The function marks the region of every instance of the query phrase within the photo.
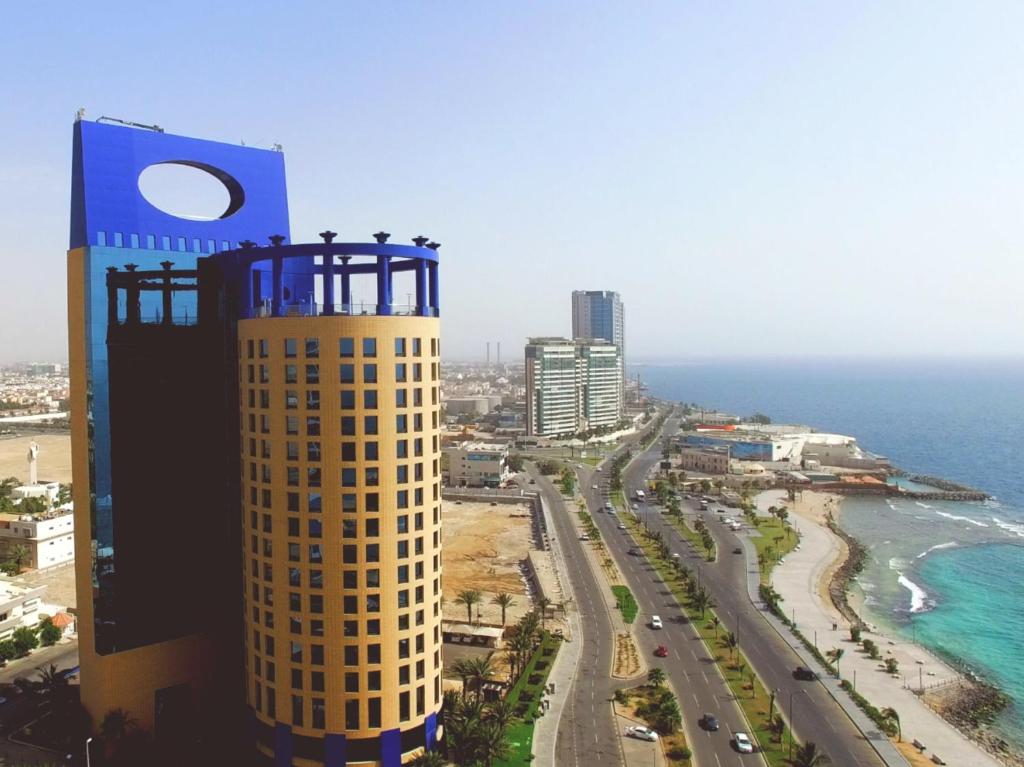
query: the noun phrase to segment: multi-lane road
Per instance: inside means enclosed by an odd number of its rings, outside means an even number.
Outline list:
[[[742,545],[739,536],[717,521],[718,515],[712,511],[700,512],[698,500],[690,501],[692,513],[704,515],[719,552],[716,562],[704,562],[700,556],[654,506],[644,505],[638,511],[652,530],[660,531],[674,553],[693,560],[692,566],[700,563],[701,581],[714,598],[723,629],[737,632],[742,649],[763,684],[778,691],[778,703],[787,718],[791,710],[794,729],[799,739],[816,742],[831,758],[833,766],[855,766],[885,765],[866,738],[820,684],[798,681],[793,676],[793,670],[801,661],[792,648],[764,619],[757,606],[750,601],[747,589],[748,567],[747,557],[731,553]],[[623,473],[623,485],[628,495],[644,487],[647,473],[661,458],[661,444],[656,442],[651,448],[632,462]],[[666,433],[672,434],[678,426],[671,418],[666,425]],[[603,530],[612,526],[606,515],[599,515],[605,517]],[[670,596],[666,601],[675,604]]]

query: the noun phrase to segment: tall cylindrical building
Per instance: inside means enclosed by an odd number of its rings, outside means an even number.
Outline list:
[[[369,764],[398,765],[404,756],[434,746],[441,703],[441,562],[439,408],[439,333],[436,247],[333,243],[245,249],[218,256],[228,274],[242,272],[243,295],[251,282],[256,258],[268,261],[272,300],[252,309],[252,300],[242,299],[237,331],[240,432],[247,690],[259,750],[277,766]],[[281,276],[304,264],[317,276],[319,298],[290,304],[279,284]],[[402,269],[416,273],[416,305],[392,306],[391,276]],[[377,303],[353,305],[349,279],[356,275],[376,275]],[[311,248],[322,257],[312,264]]]

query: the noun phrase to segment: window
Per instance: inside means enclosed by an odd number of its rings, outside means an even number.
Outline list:
[[[406,355],[406,339],[401,337],[395,338],[395,356],[402,357]]]
[[[321,487],[321,470],[318,466],[317,468],[307,468],[307,485],[310,487]]]
[[[365,546],[366,562],[379,562],[379,544],[368,544]]]
[[[325,729],[326,723],[326,711],[324,698],[312,698],[312,727],[316,729]],[[417,699],[417,704],[419,707],[420,696]],[[420,693],[423,688],[419,688]],[[324,690],[321,686],[320,691]]]
[[[357,483],[357,474],[355,468],[342,468],[342,487],[355,487]]]
[[[375,467],[365,468],[365,484],[368,486],[377,486],[379,483],[379,469]]]
[[[297,392],[294,390],[287,390],[285,398],[287,409],[297,409],[299,406],[299,398]]]
[[[344,648],[344,665],[349,666],[359,666],[359,646],[346,645]]]
[[[305,356],[308,358],[319,358],[319,339],[315,338],[307,338],[305,341]]]
[[[349,699],[345,701],[345,728],[351,730],[358,730],[361,728],[360,721],[360,703],[359,699]]]
[[[339,380],[341,384],[355,384],[354,365],[350,363],[344,363],[339,366]]]
[[[291,669],[291,685],[292,689],[301,690],[303,689],[303,673],[301,669]]]
[[[291,384],[297,383],[297,366],[293,364],[289,364],[285,366],[285,382]]]
[[[303,697],[300,695],[292,695],[292,724],[295,726],[303,726]]]
[[[297,356],[297,343],[296,339],[285,339],[284,346],[285,350],[284,354],[286,358],[292,358]]]
[[[408,691],[400,692],[399,699],[399,705],[400,721],[407,721],[410,717],[410,696]]]
[[[373,362],[372,364],[363,364],[363,383],[378,383],[377,370],[377,365]]]
[[[412,352],[413,356],[421,356],[421,338],[412,338]]]
[[[342,494],[342,508],[343,512],[355,512],[357,509],[356,495],[351,493]]]
[[[297,435],[299,432],[299,421],[298,417],[292,416],[286,416],[286,435]]]
[[[402,509],[408,508],[409,504],[408,499],[408,490],[398,490],[396,498],[397,508]]]
[[[381,699],[378,697],[372,697],[367,702],[367,720],[368,718],[367,727],[381,727]]]
[[[319,442],[311,442],[307,442],[307,461],[318,462],[321,460],[321,446]]]
[[[348,589],[354,589],[358,588],[358,571],[354,570],[345,570],[343,573],[343,588]]]
[[[356,693],[360,692],[359,677],[359,672],[345,672],[344,679],[344,684],[345,692]]]
[[[396,452],[397,458],[408,458],[408,441],[403,439],[404,440],[398,440],[396,444]]]
[[[369,435],[378,435],[378,416],[364,416],[364,434]]]
[[[341,431],[342,435],[349,436],[355,435],[356,431],[355,425],[356,421],[355,416],[343,416],[341,419]]]
[[[365,537],[372,538],[379,537],[379,530],[380,520],[375,518],[370,518],[365,521]]]
[[[311,690],[321,692],[325,690],[325,678],[323,672],[316,671],[311,672],[310,679],[311,680],[310,687]],[[314,699],[314,709],[315,707],[315,703],[316,699]]]
[[[371,644],[367,646],[367,663],[380,664],[381,662],[381,648],[380,644]]]
[[[343,442],[341,445],[341,461],[356,461],[356,442]]]
[[[371,389],[369,390],[364,390],[364,408],[372,410],[377,408],[378,398],[376,390]]]
[[[320,418],[317,416],[307,416],[306,421],[306,432],[307,436],[319,436],[321,432],[320,429]]]
[[[366,460],[378,460],[379,456],[378,446],[378,442],[374,441],[370,441],[365,443],[364,444],[364,454]]]
[[[319,364],[307,364],[305,367],[305,380],[306,384],[318,384],[320,380],[319,369]]]
[[[307,390],[306,395],[306,408],[310,410],[319,410],[320,406],[320,394],[318,390]]]
[[[369,512],[375,512],[379,511],[379,493],[366,493],[365,497],[366,511]]]
[[[405,382],[407,379],[407,367],[405,363],[397,363],[395,366],[395,378],[396,382]]]
[[[380,588],[380,569],[372,568],[365,571],[366,577],[366,586],[369,588]]]
[[[320,492],[308,492],[307,494],[308,512],[313,513],[319,513],[322,509],[322,498]]]
[[[351,410],[355,409],[355,390],[342,390],[340,393],[340,405],[342,410]]]
[[[408,482],[408,468],[409,468],[407,464],[401,464],[396,467],[396,479],[399,484],[404,484]]]
[[[405,414],[401,414],[396,416],[396,429],[397,433],[406,433],[408,430],[408,418]]]
[[[339,341],[339,356],[343,358],[351,358],[355,356],[354,345],[354,338],[341,338]]]
[[[398,640],[398,655],[400,659],[408,658],[410,654],[409,638],[403,638]]]
[[[303,647],[301,642],[295,641],[290,641],[290,658],[293,663],[302,663],[303,655]]]
[[[381,688],[381,672],[376,670],[367,672],[367,689],[371,691],[379,691]]]
[[[396,390],[396,407],[406,407],[408,403],[407,398],[407,389],[401,388]]]
[[[362,342],[362,352],[364,357],[376,357],[377,351],[376,338],[364,338]]]

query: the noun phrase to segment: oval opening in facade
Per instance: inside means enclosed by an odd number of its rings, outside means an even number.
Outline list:
[[[147,166],[140,175],[138,182],[139,190],[147,202],[166,214],[193,221],[210,221],[227,218],[237,212],[244,202],[244,194],[240,185],[233,177],[221,170],[204,164],[190,161],[169,161]]]

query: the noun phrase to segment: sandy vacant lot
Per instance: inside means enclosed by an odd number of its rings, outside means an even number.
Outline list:
[[[23,482],[27,482],[28,478],[27,456],[30,444],[34,441],[39,445],[38,474],[40,480],[56,481],[62,483],[71,483],[71,451],[70,436],[45,434],[0,439],[0,479],[13,476],[18,478]]]
[[[500,623],[500,609],[490,603],[495,593],[504,592],[516,595],[516,605],[507,611],[507,622],[511,623],[530,608],[519,566],[532,545],[530,510],[526,504],[498,504],[493,506],[487,503],[443,501],[442,511],[444,588],[445,595],[444,618],[465,621],[466,607],[453,603],[459,592],[468,588],[483,592],[483,602],[474,609],[474,617],[479,610],[484,623]]]

